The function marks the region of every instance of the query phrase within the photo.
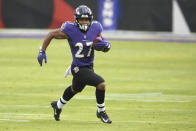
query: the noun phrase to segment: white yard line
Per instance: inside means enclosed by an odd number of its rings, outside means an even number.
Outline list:
[[[136,98],[141,97],[160,97],[158,96],[167,97],[171,97],[176,98],[174,97],[187,98],[196,98],[196,96],[186,95],[176,95],[170,94],[172,95],[164,94],[161,92],[149,92],[147,93],[118,93],[106,94],[106,97],[119,97],[126,98],[130,98],[134,97],[132,98],[138,97]],[[17,92],[19,93],[11,92],[0,92],[0,95],[9,95],[24,96],[51,96],[51,94],[45,94],[29,93],[23,93]],[[80,96],[76,96],[79,97],[87,97],[82,95]],[[94,96],[89,96],[92,97],[96,97]]]
[[[147,103],[158,102],[162,102],[177,103],[184,103],[191,102],[191,100],[171,100],[168,98],[161,98],[161,99],[157,97],[158,98],[152,98],[154,99],[150,98],[145,97],[147,98],[131,98],[131,99],[128,97],[122,97],[124,98],[120,97],[115,97],[117,98],[113,97],[108,97],[106,96],[105,100],[108,101],[106,100],[113,101],[120,101],[135,102],[143,102]],[[76,97],[78,96],[74,97],[74,99],[85,100],[95,100],[95,97],[81,96]]]
[[[37,105],[7,105],[3,104],[2,106],[0,103],[0,107],[8,107],[9,106],[9,107],[22,108],[50,108],[50,105],[46,106]]]
[[[11,116],[9,115],[14,116],[12,115],[19,116],[50,116],[52,115],[44,114],[28,114],[14,113],[0,113],[0,115],[7,115]]]
[[[7,117],[9,117],[9,119],[7,118],[0,118],[0,121],[4,121],[21,122],[28,122],[33,119],[46,120],[51,119],[49,120],[53,120],[53,117],[51,113],[51,115],[45,114],[29,114],[13,113],[0,113],[0,116]],[[113,123],[134,123],[151,124],[187,124],[192,125],[195,123],[184,121],[147,121],[131,120],[121,120],[123,121],[116,120],[118,121],[113,120]],[[96,122],[97,123],[101,121],[99,119],[95,120],[85,120],[68,118],[68,117],[64,115],[60,116],[62,117],[62,121],[72,121],[87,122],[91,122],[89,123],[94,122],[92,123]],[[26,119],[30,119],[31,120],[15,119],[15,118],[19,116],[24,117],[26,118],[28,115],[28,118]]]
[[[25,120],[13,119],[0,119],[0,121],[7,121],[20,122],[29,122],[29,120]]]
[[[148,124],[146,123],[151,124],[192,124],[196,125],[194,123],[182,121],[167,121],[163,122],[157,121],[131,121],[127,120],[129,121],[115,121],[113,122],[122,123],[141,123]]]
[[[151,92],[147,93],[133,93],[135,94],[127,93],[118,93],[110,94],[106,95],[106,100],[115,101],[120,101],[137,102],[147,102],[145,103],[160,102],[180,103],[184,103],[191,102],[192,100],[196,100],[196,96],[177,95],[172,95],[164,94],[160,92]],[[17,93],[7,92],[5,93],[0,93],[0,95],[8,95],[25,96],[52,96],[47,94],[43,94],[25,93]],[[95,100],[95,96],[86,96],[78,95],[80,96],[76,96],[72,99],[87,100]],[[47,106],[43,106],[41,107],[48,108]],[[30,104],[29,106],[26,107],[30,107]],[[34,107],[36,106],[31,106]]]
[[[158,121],[141,121],[129,120],[125,121],[127,120],[121,121],[117,121],[113,120],[113,123],[135,123],[150,124],[179,124],[190,125],[194,125],[194,123],[183,121],[166,121],[162,122]],[[65,119],[65,118],[63,119],[62,117],[61,121],[76,121],[81,122],[94,123],[98,123],[101,121],[97,119],[98,120],[88,120],[72,119]],[[30,122],[30,120],[26,120],[14,119],[0,119],[0,121],[5,121],[20,122]],[[51,120],[53,120],[52,116],[51,115]],[[45,120],[47,119],[43,119],[41,120]]]
[[[22,108],[34,108],[32,107],[40,108],[44,108],[53,109],[49,106],[45,106],[35,105],[6,105],[6,107],[17,108],[17,107]],[[126,108],[116,107],[111,110],[134,110],[132,111],[136,110],[147,111],[151,111],[155,109],[151,108],[144,108],[146,107],[142,108],[132,108],[128,109]],[[169,109],[156,109],[156,110],[161,111],[165,111],[165,112],[170,111],[177,112],[175,111],[180,112],[189,112],[193,110],[181,109],[171,109],[167,108]],[[17,113],[0,113],[0,115],[5,115],[3,114],[8,115],[13,115],[15,114],[20,115]],[[22,115],[30,115],[28,116],[33,115],[47,115],[45,114],[19,114]],[[84,106],[77,106],[78,109],[86,109],[86,107]],[[95,109],[95,107],[88,107],[88,109]],[[0,105],[0,107],[5,107],[5,105]]]

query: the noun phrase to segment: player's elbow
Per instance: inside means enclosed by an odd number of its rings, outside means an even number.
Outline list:
[[[49,32],[47,36],[47,39],[53,39],[54,37],[54,33],[53,32]]]

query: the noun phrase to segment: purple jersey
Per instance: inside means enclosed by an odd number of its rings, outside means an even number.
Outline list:
[[[69,22],[67,22],[63,23],[62,28],[61,26],[61,31],[66,34],[69,38],[68,40],[71,50],[73,59],[72,64],[76,65],[77,66],[85,66],[92,65],[94,60],[94,50],[92,47],[92,42],[102,31],[103,30],[101,25],[99,22],[95,21],[93,21],[89,29],[86,33],[81,32],[80,30],[75,23]]]

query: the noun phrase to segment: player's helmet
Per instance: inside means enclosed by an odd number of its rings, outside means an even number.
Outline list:
[[[91,23],[93,19],[93,17],[91,9],[85,5],[81,5],[75,9],[74,16],[75,22],[81,31],[86,32],[87,32],[90,27]],[[79,23],[79,19],[83,19],[81,18],[85,18],[89,19],[90,23],[88,24],[81,24]]]

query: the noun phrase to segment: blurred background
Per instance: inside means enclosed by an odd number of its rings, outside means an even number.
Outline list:
[[[191,42],[196,41],[192,35],[196,32],[196,0],[84,0],[40,0],[0,0],[0,28],[5,29],[9,28],[48,29],[59,28],[64,21],[74,21],[74,9],[78,6],[82,4],[89,6],[92,10],[94,14],[94,19],[100,21],[103,26],[105,31],[109,31],[111,32],[106,34],[107,37],[112,39],[114,35],[111,31],[118,31],[119,37],[115,37],[114,39],[131,39],[135,40],[139,39],[150,40],[156,39],[154,40],[178,40],[184,41],[191,40]],[[1,32],[4,30],[0,30],[0,37],[5,37],[11,33],[5,32]],[[126,31],[125,35],[122,31]],[[182,35],[186,35],[182,39]],[[180,34],[180,37],[175,36]],[[155,32],[157,35],[153,36]],[[30,35],[33,35],[32,31]],[[18,34],[16,32],[15,36]],[[42,34],[45,35],[45,32]],[[23,32],[22,30],[20,34]]]

